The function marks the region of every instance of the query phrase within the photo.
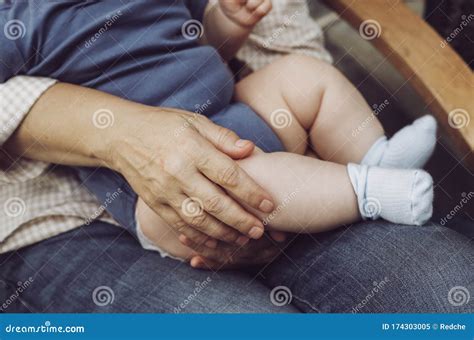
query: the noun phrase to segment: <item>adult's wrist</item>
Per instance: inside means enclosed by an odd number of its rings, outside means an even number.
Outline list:
[[[69,84],[59,83],[49,89],[39,98],[15,132],[2,147],[13,157],[24,157],[50,163],[77,166],[101,166],[113,168],[114,164],[113,156],[118,148],[118,141],[126,136],[130,135],[132,124],[136,123],[135,113],[146,112],[151,112],[153,108],[125,100],[102,92],[79,86]]]
[[[122,107],[114,113],[114,126],[105,130],[101,140],[95,144],[91,150],[91,156],[99,161],[103,167],[107,167],[124,175],[128,168],[132,158],[147,148],[144,138],[144,134],[150,134],[150,126],[156,123],[161,111],[156,108],[130,102],[126,102]]]

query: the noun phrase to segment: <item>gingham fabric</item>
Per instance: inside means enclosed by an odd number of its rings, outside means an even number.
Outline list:
[[[242,60],[253,70],[257,70],[270,63],[277,58],[289,54],[302,54],[310,56],[332,63],[332,58],[329,52],[324,48],[324,36],[321,27],[311,18],[306,0],[272,0],[273,7],[272,11],[257,24],[246,43],[237,55],[238,59]]]
[[[17,249],[40,241],[85,224],[99,214],[99,219],[115,224],[112,218],[102,211],[100,204],[87,190],[82,187],[79,181],[69,169],[44,163],[21,158],[15,162],[2,152],[0,158],[0,253]],[[17,76],[0,85],[0,146],[6,141],[20,124],[35,102],[56,81],[49,79]]]

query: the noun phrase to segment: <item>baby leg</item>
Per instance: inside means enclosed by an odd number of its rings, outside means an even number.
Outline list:
[[[313,233],[332,229],[358,220],[359,216],[357,202],[345,166],[295,154],[285,153],[264,153],[257,150],[251,157],[238,161],[239,165],[263,187],[273,198],[277,208],[270,214],[263,214],[247,206],[244,207],[261,218],[267,230]],[[170,227],[139,198],[137,205],[137,218],[141,231],[150,244],[148,248],[153,249],[152,244],[158,245],[162,250],[176,257],[187,258],[192,257],[192,251],[178,242],[179,232]]]
[[[431,215],[432,192],[431,177],[423,170],[407,170],[371,168],[356,165],[352,165],[357,175],[355,179],[360,189],[354,192],[346,166],[300,155],[280,152],[276,153],[265,153],[258,151],[248,158],[239,161],[239,165],[266,190],[272,195],[276,205],[274,212],[265,215],[246,206],[246,208],[262,219],[268,230],[311,233],[320,232],[357,221],[361,215],[372,218],[379,216],[395,223],[410,224],[423,224]],[[175,247],[174,256],[189,257],[192,253],[189,249],[179,244],[177,232],[168,227],[151,209],[138,209],[138,220],[146,237],[155,243]],[[389,194],[379,187],[380,182],[388,182],[396,176],[397,181],[390,190],[396,189],[397,195]],[[360,206],[356,194],[369,198],[364,206]],[[138,208],[143,204],[139,201]]]
[[[275,198],[276,208],[272,214],[263,214],[249,207],[245,207],[261,218],[270,230],[312,233],[320,232],[357,221],[361,215],[365,218],[383,218],[394,223],[420,225],[424,223],[431,217],[433,196],[432,191],[432,180],[429,174],[421,170],[401,169],[388,169],[352,164],[346,166],[309,157],[284,152],[274,153],[255,152],[251,157],[239,161],[239,165],[267,191]]]
[[[238,161],[240,166],[272,195],[277,208],[270,214],[263,214],[247,206],[246,208],[262,219],[267,230],[312,233],[329,230],[341,225],[353,222],[359,219],[357,201],[347,174],[346,167],[338,164],[326,162],[311,158],[287,153],[270,153],[257,152],[245,160]],[[137,205],[137,219],[144,237],[171,255],[182,258],[189,258],[193,255],[190,249],[180,244],[179,239],[179,232],[170,227],[139,198]]]
[[[248,104],[270,124],[283,142],[289,152],[303,154],[309,144],[321,159],[344,164],[351,162],[384,167],[414,168],[423,166],[433,151],[436,140],[436,123],[432,117],[424,117],[403,129],[389,140],[385,138],[382,126],[360,93],[342,74],[331,65],[313,58],[295,55],[282,58],[270,65],[250,75],[237,84],[235,96],[237,100]]]
[[[289,152],[303,154],[309,145],[321,159],[344,164],[351,162],[358,163],[363,157],[372,144],[384,134],[383,128],[377,119],[372,119],[368,124],[365,133],[359,135],[351,141],[351,131],[361,122],[372,116],[372,112],[359,92],[346,80],[342,74],[329,64],[304,56],[293,55],[280,59],[268,66],[248,76],[237,84],[235,95],[236,99],[249,105],[269,123],[280,138]]]

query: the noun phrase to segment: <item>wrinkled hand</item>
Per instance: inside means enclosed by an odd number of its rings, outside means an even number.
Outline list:
[[[251,154],[254,148],[253,142],[240,140],[236,134],[229,130],[216,125],[203,116],[180,110],[161,108],[147,112],[139,112],[125,125],[126,129],[119,131],[122,135],[113,149],[113,168],[122,174],[141,198],[170,226],[197,244],[202,244],[209,241],[209,237],[231,243],[244,244],[251,238],[258,238],[262,236],[264,229],[262,222],[244,209],[226,193],[223,188],[251,206],[265,213],[272,212],[273,206],[271,197],[241,169],[233,159],[243,158]]]
[[[278,233],[277,237],[266,234],[259,240],[252,240],[244,246],[235,246],[221,243],[214,249],[209,248],[204,245],[196,243],[184,236],[180,236],[180,241],[188,247],[194,249],[196,254],[191,256],[190,264],[193,268],[212,270],[216,271],[226,269],[245,267],[256,265],[263,265],[271,262],[281,253],[281,249],[285,246],[284,242],[286,238],[283,233]],[[277,243],[274,239],[278,239]]]
[[[240,247],[230,247],[225,243],[218,243],[213,239],[214,245],[211,250],[208,244],[197,243],[189,239],[185,236],[173,232],[155,212],[139,197],[136,206],[137,216],[140,216],[140,230],[147,239],[154,245],[175,258],[179,258],[191,263],[198,268],[200,262],[207,263],[209,268],[220,269],[232,265],[239,265],[244,266],[255,263],[260,264],[270,261],[273,254],[271,251],[266,252],[261,250],[272,246],[270,243],[263,241],[259,243],[251,241],[251,246],[240,249]],[[285,242],[287,237],[286,233],[275,231],[269,231],[265,236],[268,240],[268,236],[273,239],[273,244]],[[252,250],[256,253],[251,254]]]
[[[272,8],[271,0],[219,0],[219,4],[222,11],[229,19],[238,25],[243,27],[250,28],[257,24],[260,20],[270,12]]]

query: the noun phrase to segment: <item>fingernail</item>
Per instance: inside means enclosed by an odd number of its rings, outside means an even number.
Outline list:
[[[216,240],[212,239],[210,239],[206,241],[205,244],[208,247],[214,249],[217,247],[217,243]]]
[[[251,238],[256,239],[260,238],[263,235],[264,231],[262,228],[258,227],[252,227],[248,234]]]
[[[236,141],[235,144],[237,147],[241,148],[245,147],[248,143],[248,141],[246,140],[240,139]]]
[[[266,199],[264,199],[261,203],[259,207],[259,209],[263,212],[267,213],[271,213],[272,212],[274,208],[274,204],[268,200]]]
[[[237,244],[241,246],[242,246],[246,245],[249,241],[249,238],[245,236],[239,236],[237,240],[236,241]]]
[[[178,238],[181,243],[187,246],[188,240],[186,236],[181,234]]]
[[[202,261],[199,259],[193,258],[190,263],[192,267],[196,268],[200,268],[202,264]]]
[[[285,234],[281,232],[270,231],[270,233],[269,233],[273,240],[280,243],[286,241],[286,237],[287,238]]]

